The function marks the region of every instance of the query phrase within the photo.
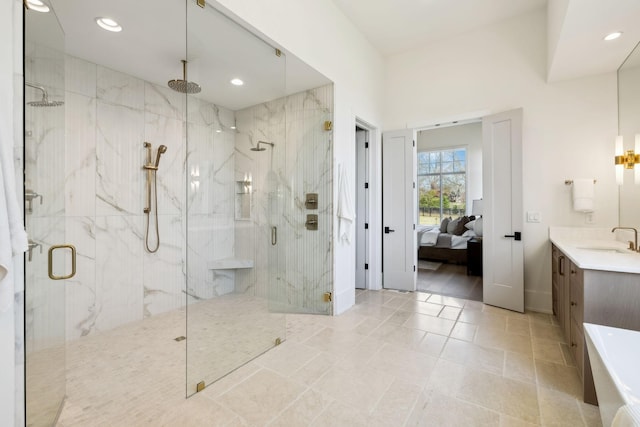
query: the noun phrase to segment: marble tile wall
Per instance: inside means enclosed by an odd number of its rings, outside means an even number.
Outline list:
[[[332,120],[333,102],[333,85],[327,85],[236,112],[238,131],[236,138],[236,176],[251,174],[253,181],[252,221],[255,231],[246,225],[236,227],[236,257],[256,259],[253,275],[247,272],[236,280],[236,288],[248,289],[254,286],[256,295],[270,298],[281,310],[330,313],[330,304],[323,302],[323,292],[331,290],[332,280],[331,260],[332,188],[332,132],[324,130],[324,121]],[[318,210],[306,210],[304,201],[306,193],[318,193]],[[319,221],[318,231],[305,230],[306,214],[317,214]],[[262,152],[250,151],[260,141],[272,142],[274,146]],[[277,245],[271,245],[271,227],[277,227]]]

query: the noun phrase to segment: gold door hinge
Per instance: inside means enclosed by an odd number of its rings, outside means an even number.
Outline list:
[[[199,5],[201,8],[205,8],[206,4],[206,0],[197,0],[198,7]]]
[[[205,383],[204,381],[200,381],[196,386],[196,391],[199,392],[200,392],[205,389]]]
[[[282,53],[282,51],[280,49],[276,48],[275,49],[275,54],[277,57],[281,57]]]
[[[326,292],[323,294],[323,298],[324,302],[331,302],[332,300],[332,293],[330,292]]]

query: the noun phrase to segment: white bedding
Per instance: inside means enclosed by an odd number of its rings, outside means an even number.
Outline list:
[[[418,246],[430,246],[454,249],[467,249],[467,241],[476,236],[473,230],[467,230],[462,236],[450,235],[450,245],[443,243],[443,239],[438,243],[438,238],[441,233],[439,226],[418,226],[417,231],[417,242]]]

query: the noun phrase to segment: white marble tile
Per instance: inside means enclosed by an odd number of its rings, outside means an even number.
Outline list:
[[[96,218],[96,284],[97,314],[95,324],[97,330],[102,331],[143,318],[143,289],[141,285],[143,278],[143,272],[142,215],[139,216],[100,216]]]
[[[96,204],[96,215],[119,215],[142,214],[142,207],[144,183],[143,159],[144,125],[144,112],[126,107],[114,105],[98,101],[97,110],[97,140],[96,153],[97,159]]]
[[[181,217],[176,215],[159,215],[160,246],[155,254],[144,250],[143,260],[144,316],[146,317],[177,309],[184,306],[186,299],[184,292],[186,281],[186,260],[184,254],[184,245],[185,239]],[[155,229],[151,228],[150,242],[153,250],[155,239]]]
[[[165,86],[160,86],[145,81],[145,111],[155,114],[183,121],[186,116],[185,106],[186,104],[186,95],[177,92]]]
[[[73,56],[67,55],[65,58],[65,90],[76,94],[83,95],[92,98],[96,98],[97,82],[97,68],[96,64],[90,62]]]
[[[71,242],[76,248],[77,254],[77,271],[74,277],[66,281],[65,291],[66,301],[66,340],[71,341],[95,332],[95,324],[99,306],[96,294],[96,236],[95,217],[67,217],[65,223],[65,230],[67,241]]]
[[[184,143],[183,122],[180,120],[146,112],[145,117],[145,129],[144,140],[152,144],[151,162],[155,163],[157,151],[160,145],[166,145],[167,151],[160,157],[159,169],[155,172],[156,176],[158,213],[162,215],[167,214],[179,214],[183,210],[185,198],[185,165],[184,158],[185,154]],[[142,171],[143,179],[143,186],[141,190],[145,206],[148,202],[145,188],[148,173]],[[145,148],[142,160],[143,164],[147,162],[147,152]]]
[[[129,75],[98,65],[97,70],[97,96],[99,100],[113,104],[124,106],[139,110],[144,110],[144,81]]]
[[[67,215],[78,216],[95,216],[96,202],[96,99],[68,92],[66,99],[66,124],[65,159],[65,207]]]

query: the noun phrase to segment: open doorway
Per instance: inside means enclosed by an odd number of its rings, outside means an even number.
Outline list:
[[[483,143],[481,118],[435,125],[417,131],[417,204],[418,208],[416,228],[417,232],[418,260],[416,290],[472,300],[482,301],[483,296],[482,275],[482,147]]]
[[[369,181],[370,159],[369,152],[370,130],[360,124],[356,124],[355,131],[356,167],[356,276],[355,285],[356,289],[369,289],[369,249],[370,245],[369,212],[370,201],[369,192]]]

